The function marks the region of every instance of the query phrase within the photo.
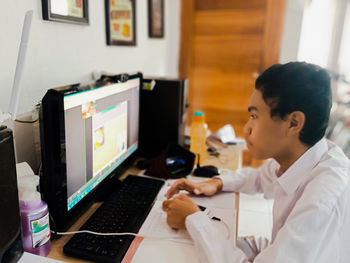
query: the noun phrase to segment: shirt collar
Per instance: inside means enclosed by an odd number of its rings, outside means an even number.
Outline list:
[[[322,139],[309,149],[282,174],[277,180],[277,181],[281,186],[284,191],[288,194],[295,192],[300,185],[306,178],[307,174],[314,168],[328,148],[326,139],[322,137]]]

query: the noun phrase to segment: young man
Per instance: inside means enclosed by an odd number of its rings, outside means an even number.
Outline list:
[[[164,201],[163,210],[167,212],[167,223],[174,228],[186,228],[191,236],[197,249],[201,262],[252,262],[266,263],[305,262],[309,263],[350,262],[347,251],[350,247],[350,188],[349,184],[350,170],[349,160],[337,146],[324,138],[329,118],[331,102],[330,78],[326,71],[315,65],[299,62],[293,62],[283,65],[274,65],[261,74],[255,82],[255,89],[251,96],[248,109],[250,117],[244,128],[246,142],[251,155],[258,159],[269,159],[258,169],[248,168],[238,169],[229,176],[219,176],[208,181],[197,183],[182,179],[175,182],[166,194],[168,199],[183,189],[195,194],[213,195],[218,191],[236,191],[250,194],[263,193],[266,198],[274,198],[272,235],[269,245],[250,261],[242,250],[227,241],[224,234],[217,231],[211,219],[206,216],[188,196],[181,195],[171,200]]]

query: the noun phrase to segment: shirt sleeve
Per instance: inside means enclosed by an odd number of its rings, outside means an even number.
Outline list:
[[[323,204],[317,205],[312,204],[310,205],[302,205],[290,215],[286,223],[279,231],[274,242],[258,254],[253,263],[308,262],[316,262],[320,263],[339,262],[339,245],[337,241],[337,237],[339,230],[339,216],[336,209],[331,209]],[[210,263],[212,262],[219,263],[223,262],[240,263],[249,263],[246,255],[238,248],[225,239],[225,235],[217,231],[211,219],[206,216],[202,211],[191,215],[186,218],[186,227],[194,242],[195,247],[199,256],[200,262]]]
[[[216,177],[221,179],[223,183],[223,191],[232,191],[245,193],[250,194],[264,193],[265,198],[272,198],[273,194],[273,183],[277,178],[275,174],[276,171],[279,167],[278,163],[272,159],[268,159],[263,165],[258,168],[254,168],[248,167],[242,168],[235,170],[232,174]]]
[[[320,263],[335,262],[339,262],[339,248],[338,235],[341,223],[339,214],[335,208],[332,209],[321,203],[317,204],[305,204],[298,205],[289,216],[284,226],[279,230],[273,243],[265,249],[256,257],[254,262],[259,263],[272,262],[316,262]]]
[[[232,240],[227,240],[227,236],[222,230],[218,229],[217,225],[203,212],[197,212],[193,214],[186,217],[186,226],[187,230],[192,238],[199,258],[199,262],[204,263],[212,263],[241,262],[247,263],[249,262],[245,254],[238,248],[234,245]]]

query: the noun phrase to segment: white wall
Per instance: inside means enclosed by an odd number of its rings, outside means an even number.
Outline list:
[[[280,57],[279,62],[282,63],[286,63],[291,61],[295,61],[298,59],[299,45],[301,33],[303,17],[305,4],[306,4],[307,0],[288,0],[287,2],[285,14],[283,31],[282,38],[280,53]]]
[[[89,0],[89,13],[90,25],[86,26],[47,21],[42,20],[41,0],[0,0],[0,33],[1,37],[0,48],[0,109],[7,111],[10,98],[17,57],[22,26],[25,12],[30,9],[34,10],[31,32],[22,82],[22,92],[20,97],[18,113],[20,114],[32,110],[33,106],[43,97],[47,89],[62,85],[88,81],[91,77],[90,73],[95,70],[103,70],[116,73],[141,71],[146,75],[176,77],[178,73],[178,64],[180,5],[180,0],[165,0],[165,37],[162,39],[148,38],[148,23],[147,0],[136,0],[136,6],[137,46],[126,47],[122,46],[106,46],[104,3],[102,0]]]

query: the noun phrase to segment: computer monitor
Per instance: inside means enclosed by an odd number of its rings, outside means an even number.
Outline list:
[[[184,145],[184,133],[186,118],[186,113],[188,105],[187,100],[187,79],[153,78],[145,78],[144,76],[140,95],[140,132],[138,156],[151,158],[156,157],[171,143],[182,145]]]
[[[118,170],[122,168],[138,148],[139,126],[139,101],[141,74],[131,76],[126,80],[122,77],[123,82],[114,77],[112,82],[101,82],[88,85],[71,85],[48,90],[42,101],[40,113],[40,123],[42,158],[42,170],[40,188],[44,199],[48,204],[52,222],[52,227],[59,231],[63,231],[74,221],[75,217],[80,215],[93,198],[94,193],[108,180],[112,177],[119,176]]]

